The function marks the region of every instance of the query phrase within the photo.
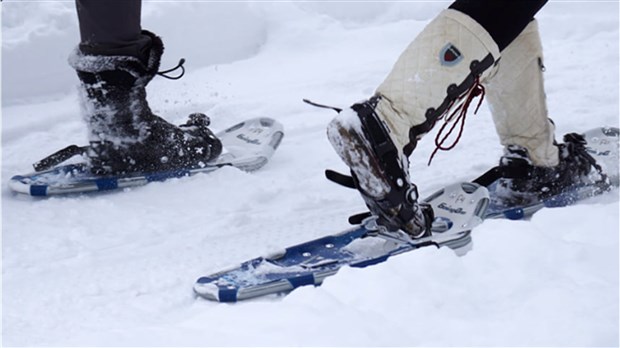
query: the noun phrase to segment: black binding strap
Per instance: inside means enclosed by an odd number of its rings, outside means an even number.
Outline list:
[[[329,169],[325,170],[325,175],[327,179],[335,183],[350,189],[357,189],[356,181],[353,176],[346,175]],[[362,223],[364,219],[365,219],[373,215],[369,212],[364,212],[353,215],[349,217],[348,222],[352,225],[358,225]]]
[[[89,146],[83,146],[72,145],[60,150],[49,156],[33,164],[35,171],[39,172],[50,169],[55,166],[77,155],[81,155],[85,153],[89,148]]]
[[[330,109],[335,111],[338,113],[340,113],[343,109],[335,107],[317,103],[309,100],[307,99],[302,99],[303,101],[304,102],[308,104],[316,107]]]
[[[353,215],[348,218],[348,223],[352,225],[358,225],[362,223],[365,219],[373,215],[372,214],[371,212],[364,212],[366,213],[361,213]]]
[[[531,174],[531,173],[526,166],[497,166],[492,168],[474,180],[472,181],[475,183],[487,187],[499,179],[505,178],[505,179],[528,178]]]
[[[350,176],[328,169],[325,171],[325,175],[327,179],[342,186],[353,189],[357,189],[357,187],[355,183],[355,181],[352,176]]]
[[[378,161],[381,162],[381,166],[389,182],[391,189],[386,198],[393,206],[397,206],[403,203],[407,198],[408,179],[405,172],[400,163],[398,150],[392,141],[383,125],[375,113],[376,106],[381,98],[373,97],[366,102],[353,105],[352,108],[358,115],[362,124],[362,129],[366,137],[373,146],[373,150]]]

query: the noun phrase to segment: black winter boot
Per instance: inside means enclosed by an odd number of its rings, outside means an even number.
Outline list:
[[[587,152],[586,141],[582,135],[575,133],[569,133],[564,136],[564,143],[556,144],[559,149],[559,162],[558,166],[548,167],[534,166],[529,158],[527,150],[519,146],[508,146],[505,150],[505,154],[500,161],[500,168],[503,167],[507,173],[520,173],[513,178],[500,179],[497,193],[499,198],[507,205],[516,205],[537,202],[549,197],[568,191],[577,186],[582,185],[596,183],[603,189],[610,185],[607,177],[603,174],[595,159]]]
[[[90,149],[87,153],[92,171],[97,174],[125,174],[137,172],[149,172],[201,166],[220,155],[222,148],[221,143],[208,128],[209,120],[204,114],[192,114],[187,123],[178,127],[153,114],[146,99],[146,86],[157,73],[164,47],[160,37],[143,30],[143,35],[150,37],[151,43],[142,59],[131,56],[113,56],[85,54],[79,47],[70,59],[70,63],[76,71],[81,82],[81,97],[84,116],[88,126]]]

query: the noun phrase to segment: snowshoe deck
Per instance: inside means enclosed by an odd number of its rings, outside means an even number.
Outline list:
[[[204,165],[167,171],[114,176],[98,176],[91,173],[84,163],[60,165],[50,169],[12,177],[9,182],[9,186],[12,191],[33,196],[43,196],[106,191],[144,185],[153,181],[160,181],[214,171],[224,166],[233,166],[245,171],[255,171],[263,167],[269,160],[279,145],[284,134],[282,124],[270,118],[255,118],[239,123],[215,135],[222,141],[224,153],[214,160]]]
[[[427,246],[446,246],[454,249],[457,253],[466,252],[471,245],[470,230],[482,222],[488,202],[488,193],[485,187],[469,183],[451,185],[424,200],[432,205],[436,213],[431,236],[414,240],[401,231],[389,232],[375,223],[376,217],[371,217],[353,229],[300,244],[268,256],[260,257],[245,262],[238,266],[198,279],[194,286],[195,293],[206,299],[223,302],[232,302],[272,294],[285,293],[303,285],[320,285],[325,278],[335,274],[342,266],[363,267],[383,262],[392,256]]]
[[[389,232],[377,225],[375,217],[369,217],[355,228],[287,248],[274,254],[253,259],[223,271],[199,278],[194,285],[194,293],[206,299],[223,302],[233,302],[268,295],[287,293],[298,287],[306,285],[320,285],[324,279],[335,274],[344,266],[363,267],[383,262],[393,256],[427,246],[448,247],[460,255],[471,249],[471,230],[487,218],[499,218],[520,219],[527,218],[542,208],[565,206],[604,192],[596,185],[585,185],[528,206],[506,207],[493,197],[496,188],[493,182],[488,186],[489,191],[483,186],[471,183],[463,183],[449,186],[424,200],[432,206],[436,217],[433,223],[432,235],[421,239],[412,239],[403,232]],[[584,133],[588,143],[588,150],[603,169],[613,187],[618,187],[618,138],[619,132],[617,128],[597,128]]]

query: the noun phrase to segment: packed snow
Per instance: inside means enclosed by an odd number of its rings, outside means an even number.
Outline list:
[[[173,123],[182,123],[189,112],[202,111],[210,115],[215,131],[251,117],[268,116],[283,122],[286,134],[281,146],[265,169],[250,174],[231,168],[114,193],[43,199],[33,199],[12,194],[5,184],[12,175],[28,172],[34,162],[69,144],[85,144],[86,136],[75,89],[77,79],[65,60],[79,39],[73,2],[32,2],[2,1],[2,343],[6,346],[618,346],[618,281],[619,218],[618,191],[567,208],[542,210],[529,221],[490,220],[473,231],[474,249],[461,258],[449,250],[428,248],[394,257],[387,262],[363,269],[345,268],[318,287],[303,287],[285,296],[273,296],[232,304],[220,304],[193,297],[192,284],[199,277],[262,254],[348,228],[347,216],[365,210],[359,194],[330,183],[322,177],[324,168],[347,171],[326,139],[325,128],[335,113],[303,104],[302,98],[342,107],[370,96],[392,67],[401,51],[448,2],[145,2],[142,26],[161,35],[166,45],[162,68],[173,67],[181,56],[187,59],[187,76],[176,82],[156,78],[147,88],[152,109]],[[538,15],[545,53],[547,103],[560,135],[604,125],[619,126],[619,3],[606,1],[566,2],[550,2]],[[429,168],[426,163],[433,148],[433,134],[426,136],[412,156],[411,174],[423,196],[456,181],[471,180],[495,164],[502,152],[487,108],[483,106],[478,114],[468,118],[464,135],[456,150],[438,154]]]

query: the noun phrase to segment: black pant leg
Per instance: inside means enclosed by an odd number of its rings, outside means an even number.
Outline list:
[[[511,43],[521,32],[534,17],[535,14],[546,4],[547,0],[456,0],[449,8],[463,12],[475,20],[483,27],[487,30],[498,46],[501,51]]]
[[[84,53],[102,55],[128,55],[142,58],[146,48],[150,46],[150,38],[141,34],[141,0],[76,0],[76,5],[79,22],[81,41],[80,48]]]

